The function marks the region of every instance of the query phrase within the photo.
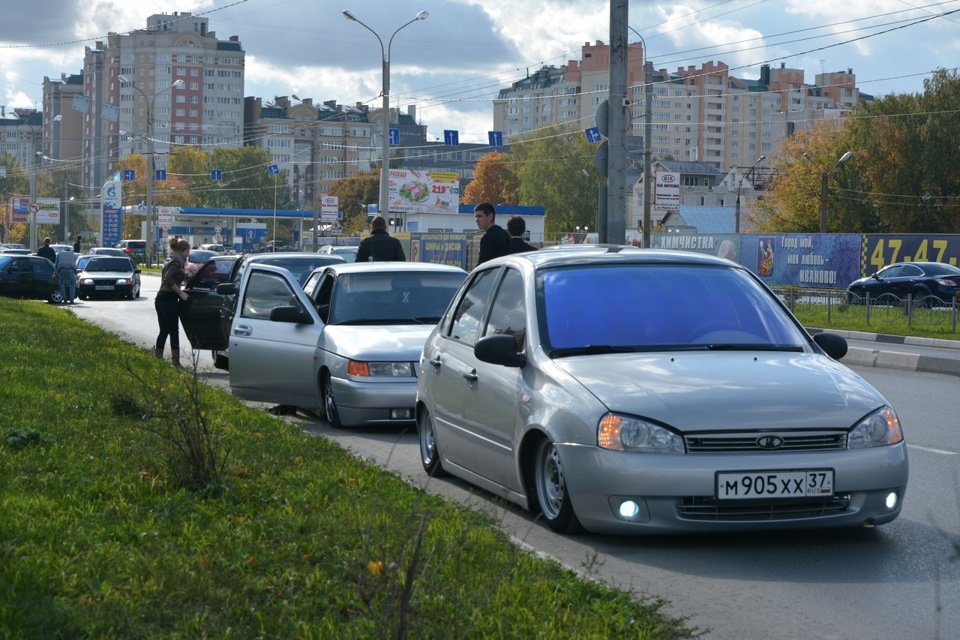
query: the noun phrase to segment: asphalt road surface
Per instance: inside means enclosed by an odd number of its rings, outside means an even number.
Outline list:
[[[639,538],[590,535],[567,537],[556,535],[525,512],[458,481],[428,479],[420,466],[414,429],[385,429],[333,430],[325,422],[303,413],[286,418],[299,423],[307,432],[335,440],[363,457],[399,473],[413,484],[493,514],[518,541],[581,572],[631,592],[669,600],[668,612],[689,618],[691,624],[711,630],[704,637],[713,640],[772,639],[814,640],[945,639],[958,637],[960,626],[960,472],[960,400],[956,376],[855,366],[855,370],[879,389],[898,410],[909,445],[911,475],[902,515],[894,523],[868,530],[762,534],[736,534]],[[157,326],[153,304],[158,278],[144,275],[143,296],[135,301],[86,301],[74,307],[76,315],[145,348],[152,348]],[[209,352],[197,353],[199,365],[213,384],[228,385],[226,373],[214,370]]]

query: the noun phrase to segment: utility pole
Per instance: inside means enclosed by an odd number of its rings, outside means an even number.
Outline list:
[[[607,217],[605,229],[601,228],[601,241],[622,245],[626,240],[626,150],[625,137],[630,103],[627,94],[627,44],[628,0],[611,0],[610,13],[610,64],[609,87],[609,115],[607,195]],[[606,238],[602,238],[605,230]]]

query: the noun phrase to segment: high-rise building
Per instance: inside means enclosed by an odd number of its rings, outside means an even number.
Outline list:
[[[44,93],[44,113],[64,115],[60,122],[61,140],[51,141],[52,148],[61,147],[65,159],[71,135],[78,137],[83,166],[82,180],[85,187],[95,192],[112,172],[117,161],[132,152],[146,154],[152,146],[157,168],[164,168],[171,145],[222,146],[239,147],[242,143],[245,54],[237,35],[221,41],[209,27],[209,19],[186,12],[150,15],[146,28],[123,34],[111,33],[92,48],[85,48],[84,65],[81,80],[80,90],[70,92],[70,110],[63,106],[65,87],[72,87],[71,80],[56,90],[52,85]],[[80,114],[79,133],[74,135],[67,116],[71,109]]]

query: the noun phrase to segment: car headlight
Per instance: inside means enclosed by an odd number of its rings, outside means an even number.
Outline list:
[[[414,377],[414,372],[413,363],[409,362],[369,362],[350,360],[348,364],[347,374],[362,377]]]
[[[620,451],[632,451],[650,453],[685,453],[684,445],[681,437],[665,428],[639,419],[613,414],[606,414],[600,421],[598,428],[598,444],[601,448]]]
[[[116,285],[128,285],[131,283],[130,279],[125,278],[121,278],[116,281]]]
[[[84,278],[80,280],[80,284],[86,285],[90,285],[94,282],[92,278]]]
[[[903,441],[903,436],[899,420],[893,409],[888,406],[882,408],[865,418],[850,431],[847,442],[849,448],[863,448],[893,445]]]

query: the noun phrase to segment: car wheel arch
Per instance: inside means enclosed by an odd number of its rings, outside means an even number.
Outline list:
[[[527,504],[527,510],[533,513],[541,513],[537,500],[535,481],[535,475],[536,453],[539,443],[550,438],[545,432],[539,429],[531,429],[525,434],[520,443],[518,459],[520,477]]]

